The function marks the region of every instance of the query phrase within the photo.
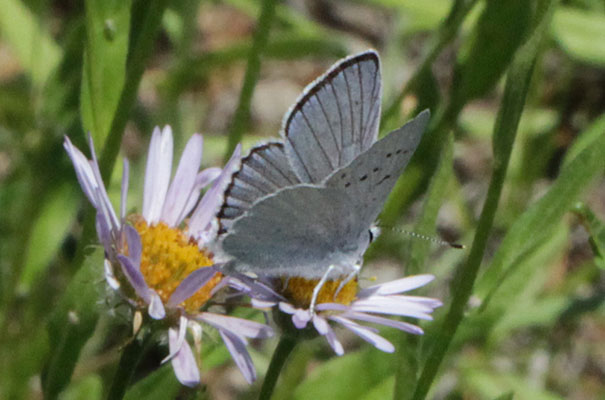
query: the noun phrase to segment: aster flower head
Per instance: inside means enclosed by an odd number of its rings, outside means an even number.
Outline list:
[[[273,334],[269,327],[255,322],[200,310],[220,287],[231,286],[230,278],[223,276],[213,262],[211,253],[206,250],[206,245],[215,232],[214,214],[222,199],[222,191],[230,174],[239,163],[240,151],[238,147],[224,169],[216,168],[200,169],[204,139],[198,134],[193,135],[187,143],[172,180],[173,136],[169,126],[162,129],[156,128],[152,134],[145,173],[142,213],[126,215],[129,172],[128,161],[124,159],[119,215],[115,213],[102,180],[92,140],[89,144],[92,157],[90,161],[66,136],[64,146],[74,166],[78,180],[85,194],[96,210],[96,227],[99,239],[105,250],[105,276],[109,286],[118,293],[137,310],[146,309],[151,319],[164,321],[168,328],[169,354],[165,361],[171,360],[176,375],[180,382],[188,386],[195,386],[201,380],[194,353],[186,339],[188,329],[198,347],[201,339],[202,322],[217,329],[245,378],[250,382],[255,379],[255,370],[246,349],[247,338],[263,338]],[[200,199],[202,188],[210,187]]]
[[[376,328],[361,323],[368,323],[395,328],[416,335],[424,333],[420,327],[404,321],[386,318],[385,316],[404,317],[432,320],[431,312],[442,304],[439,300],[426,297],[404,295],[403,293],[424,286],[435,278],[431,275],[426,274],[407,277],[361,289],[359,288],[357,279],[327,280],[321,287],[317,295],[315,307],[311,307],[313,293],[319,281],[297,277],[273,280],[267,285],[260,283],[248,285],[253,292],[253,303],[259,307],[275,306],[274,316],[278,324],[288,333],[294,336],[313,337],[319,335],[324,336],[333,350],[338,356],[344,354],[344,349],[333,328],[333,324],[344,327],[382,351],[391,352],[395,350],[393,345],[379,334]]]

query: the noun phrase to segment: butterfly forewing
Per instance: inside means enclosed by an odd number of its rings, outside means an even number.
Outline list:
[[[402,127],[392,132],[374,144],[367,151],[360,155],[347,166],[336,171],[326,180],[326,187],[338,188],[346,192],[353,203],[361,225],[368,227],[375,221],[394,185],[408,163],[419,143],[429,118],[429,111],[424,111]]]
[[[380,112],[381,90],[381,75],[378,55],[371,50],[345,59],[335,65],[325,74],[309,86],[285,118],[283,130],[286,152],[295,173],[302,182],[311,183],[319,183],[335,170],[348,164],[356,157],[371,146],[377,137]]]
[[[221,209],[218,214],[220,225],[220,234],[230,227],[233,220],[240,216],[258,200],[282,188],[300,183],[290,166],[284,152],[284,147],[282,143],[273,142],[254,147],[242,161],[240,169],[232,176],[231,182],[225,192],[225,198]]]

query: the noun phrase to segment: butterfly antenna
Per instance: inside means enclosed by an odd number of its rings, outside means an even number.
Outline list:
[[[457,249],[465,249],[466,247],[462,244],[446,241],[433,237],[402,229],[393,227],[386,228],[397,232],[402,233],[415,238],[426,240],[430,242],[451,247]],[[382,227],[383,229],[386,227]]]

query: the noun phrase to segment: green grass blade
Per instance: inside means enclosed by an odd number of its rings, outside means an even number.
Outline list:
[[[605,270],[605,223],[599,219],[591,209],[586,205],[582,203],[574,205],[574,211],[581,219],[582,223],[590,236],[589,240],[595,257],[595,262],[599,268]]]
[[[87,39],[84,57],[80,110],[84,131],[91,133],[95,142],[100,146],[104,141],[109,131],[124,83],[130,26],[130,19],[131,1],[111,0],[107,1],[99,0],[86,0],[85,5],[86,34]]]
[[[235,148],[242,138],[249,118],[251,104],[253,92],[259,77],[261,59],[268,41],[269,34],[275,15],[275,11],[277,0],[263,0],[263,4],[257,25],[256,31],[254,35],[252,47],[248,55],[248,60],[247,67],[240,95],[238,106],[233,117],[233,121],[229,132],[227,152],[224,159],[228,159]]]
[[[104,284],[102,276],[104,254],[103,249],[97,248],[93,253],[89,255],[69,285],[59,304],[51,316],[48,326],[49,343],[52,343],[49,361],[43,376],[43,390],[45,399],[55,399],[69,382],[82,348],[95,329],[99,314],[98,302],[99,298],[99,292],[103,290]]]
[[[532,6],[531,2],[526,0],[513,0],[505,1],[491,0],[486,2],[486,6],[476,25],[470,42],[460,51],[462,55],[458,65],[454,72],[454,80],[452,98],[452,102],[465,104],[470,100],[486,94],[498,81],[511,61],[518,47],[522,42],[529,26]],[[494,47],[495,42],[500,44]]]
[[[27,7],[25,3],[19,0],[5,0],[2,4],[2,10],[0,14],[0,33],[3,39],[8,43],[18,56],[19,60],[31,78],[35,86],[42,86],[50,74],[54,70],[61,58],[61,49],[55,42],[49,33],[40,25],[35,16]]]
[[[477,292],[480,298],[487,300],[502,282],[505,275],[509,273],[508,269],[515,264],[515,260],[543,239],[545,234],[549,232],[571,208],[579,196],[587,189],[590,182],[605,169],[605,130],[601,130],[601,134],[593,139],[575,158],[564,167],[556,181],[546,195],[528,209],[512,226],[503,240],[490,265],[478,283]],[[596,122],[594,126],[604,126],[605,116]],[[592,132],[594,128],[589,128],[587,132]]]
[[[528,90],[536,55],[551,18],[556,2],[547,2],[545,11],[537,22],[536,28],[527,42],[523,45],[513,61],[507,79],[505,91],[494,130],[494,163],[491,181],[467,262],[455,272],[452,284],[453,299],[443,324],[433,329],[439,330],[414,391],[413,399],[418,400],[425,398],[458,327],[463,318],[464,309],[471,295],[476,277],[482,260],[497,208],[505,178],[514,140]]]

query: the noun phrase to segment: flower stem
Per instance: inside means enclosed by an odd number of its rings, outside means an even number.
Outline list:
[[[260,72],[260,60],[268,41],[269,32],[274,19],[277,0],[263,0],[262,7],[256,29],[253,39],[253,43],[248,56],[247,67],[242,88],[240,94],[239,103],[235,113],[229,134],[228,141],[227,151],[225,155],[225,160],[229,159],[231,154],[242,138],[249,116],[252,97]]]
[[[131,380],[138,364],[151,341],[152,336],[153,336],[149,330],[144,329],[139,333],[138,337],[133,338],[131,342],[123,349],[119,364],[114,376],[107,399],[118,400],[122,399]]]
[[[288,335],[283,335],[278,344],[274,352],[261,389],[259,400],[269,400],[272,394],[279,376],[288,357],[296,346],[297,342],[295,338]]]

